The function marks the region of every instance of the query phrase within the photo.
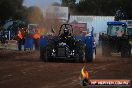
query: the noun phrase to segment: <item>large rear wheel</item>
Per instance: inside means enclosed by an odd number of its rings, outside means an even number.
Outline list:
[[[122,44],[121,53],[121,57],[123,58],[127,58],[131,57],[131,46],[129,44],[125,43]]]
[[[75,45],[75,47],[76,53],[78,57],[78,61],[79,63],[83,63],[85,58],[85,54],[84,43],[81,41],[77,41]]]
[[[102,56],[106,56],[107,57],[111,56],[111,50],[110,45],[108,40],[105,40],[101,42],[103,43],[102,46]]]
[[[85,61],[88,62],[93,62],[94,56],[92,48],[91,49],[87,49],[86,47],[85,52]]]
[[[83,63],[84,61],[84,57],[85,59],[84,54],[84,50],[81,50],[79,54],[79,63]]]
[[[46,47],[40,47],[40,59],[45,62],[47,62],[48,61],[47,56],[47,51]]]

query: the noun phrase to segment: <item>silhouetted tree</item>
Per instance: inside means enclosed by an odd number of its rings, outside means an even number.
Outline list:
[[[75,0],[60,0],[62,1],[62,5],[65,6],[69,6],[71,10],[71,5],[75,6],[74,7],[74,11],[76,11],[76,14],[81,15],[96,15],[109,16],[113,15],[114,16],[117,11],[121,8],[122,8],[121,10],[123,14],[121,15],[125,15],[121,18],[124,19],[132,19],[132,11],[131,13],[132,7],[132,0],[80,0],[79,3],[74,3],[77,1]],[[71,4],[72,3],[74,4]]]
[[[0,20],[3,20],[11,18],[14,19],[22,19],[25,17],[24,13],[25,15],[25,10],[26,10],[24,6],[23,8],[23,0],[11,0],[13,1],[9,0],[0,0]]]

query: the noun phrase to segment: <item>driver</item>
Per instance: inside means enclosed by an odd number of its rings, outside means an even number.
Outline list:
[[[122,37],[124,33],[118,28],[120,27],[116,27],[116,32],[115,32],[117,36],[118,37]]]
[[[70,48],[70,49],[74,47],[74,42],[75,42],[73,37],[71,33],[71,30],[69,26],[65,26],[65,28],[63,28],[63,33],[60,35],[60,39],[61,41],[66,43]]]
[[[69,30],[70,29],[66,28],[64,30],[64,35],[68,36],[70,33],[69,34]]]
[[[71,36],[71,33],[69,31],[71,30],[68,28],[64,28],[63,33],[63,35],[62,33],[60,37],[64,39],[66,39]]]

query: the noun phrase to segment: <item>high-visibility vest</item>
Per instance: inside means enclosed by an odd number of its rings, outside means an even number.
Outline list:
[[[23,35],[22,35],[21,31],[18,31],[18,37],[19,39],[23,39]]]
[[[35,33],[33,36],[34,39],[40,39],[40,34],[39,33]]]

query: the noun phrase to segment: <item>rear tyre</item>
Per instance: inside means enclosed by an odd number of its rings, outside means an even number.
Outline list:
[[[106,56],[107,57],[111,56],[111,49],[110,44],[111,46],[110,41],[109,39],[104,39],[102,42],[102,56]]]
[[[40,47],[40,59],[43,60],[44,58],[44,47]]]
[[[93,62],[93,50],[91,49],[92,50],[86,49],[85,52],[85,58],[86,62]]]
[[[48,61],[47,56],[47,52],[46,47],[40,47],[40,59],[45,62],[47,62]]]
[[[83,63],[84,61],[84,51],[82,49],[81,52],[79,54],[79,63]]]
[[[76,53],[78,58],[78,62],[81,63],[82,63],[84,62],[85,54],[84,50],[85,52],[84,47],[84,43],[81,41],[77,41],[75,47]]]
[[[128,44],[124,43],[122,44],[121,53],[121,57],[123,58],[127,58],[131,57],[131,46]]]

